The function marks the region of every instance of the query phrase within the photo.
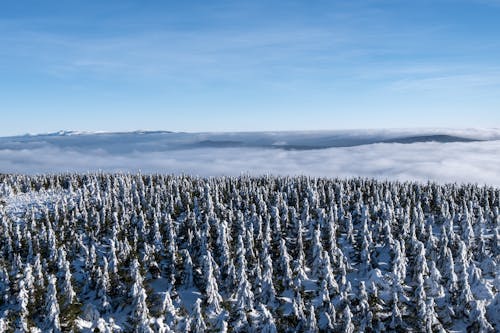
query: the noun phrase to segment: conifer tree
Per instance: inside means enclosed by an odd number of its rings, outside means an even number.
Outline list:
[[[312,248],[312,254],[311,271],[313,277],[317,279],[318,276],[320,271],[322,261],[323,249],[320,233],[320,229],[316,228],[314,231],[313,235]]]
[[[195,333],[204,333],[207,328],[207,327],[202,314],[201,303],[202,303],[201,299],[197,299],[196,303],[195,304],[193,312],[190,318],[190,330],[188,331]]]
[[[261,291],[260,296],[262,304],[264,304],[273,309],[275,307],[276,293],[274,286],[273,277],[273,263],[266,244],[265,243],[262,252],[262,262],[263,268],[261,284]]]
[[[259,332],[264,333],[277,333],[277,329],[273,316],[267,308],[263,304],[259,304],[257,308],[260,314],[260,318],[259,322],[260,322],[259,328]]]
[[[444,289],[441,283],[442,276],[438,269],[437,269],[436,265],[434,261],[431,261],[430,264],[430,270],[429,268],[430,273],[429,277],[426,280],[426,284],[429,291],[428,294],[429,294],[433,297],[439,298],[444,296]]]
[[[304,332],[313,333],[315,333],[319,331],[317,324],[315,313],[315,309],[313,305],[311,304],[309,308],[308,315],[305,327],[304,328]]]
[[[282,277],[282,285],[284,289],[291,288],[293,284],[292,277],[292,272],[290,266],[291,257],[288,252],[285,239],[281,239],[280,243],[279,250],[280,255],[279,260],[280,273]]]
[[[355,327],[352,321],[353,316],[351,311],[349,305],[346,305],[342,314],[342,332],[350,333],[354,333]]]
[[[108,294],[110,287],[110,281],[106,264],[103,271],[99,266],[98,271],[98,277],[96,289],[97,289],[97,297],[100,302],[100,311],[105,314],[109,312],[111,309],[110,299]]]
[[[389,327],[394,330],[395,329],[400,328],[402,323],[402,315],[399,306],[399,300],[398,295],[395,291],[393,294],[392,305],[392,311],[390,325]]]
[[[161,307],[161,313],[163,314],[165,323],[168,328],[175,331],[177,325],[180,319],[180,318],[177,313],[177,310],[174,305],[171,296],[171,290],[167,290],[164,294]]]
[[[184,259],[184,264],[183,273],[182,286],[186,288],[189,288],[194,286],[193,265],[193,263],[189,251],[185,249],[181,251],[182,255]]]
[[[427,302],[425,307],[426,311],[423,318],[423,322],[424,328],[426,332],[435,332],[444,333],[446,332],[439,319],[438,315],[435,310],[435,305],[434,298],[430,297]]]
[[[0,264],[0,298],[2,301],[2,303],[6,303],[9,299],[10,293],[10,280],[9,275],[7,271],[3,266],[1,262]]]
[[[61,285],[60,292],[61,296],[63,300],[62,303],[65,307],[73,303],[76,298],[76,294],[73,288],[72,283],[72,275],[70,269],[69,263],[66,259],[63,264],[62,268],[60,282],[61,280],[60,287]]]
[[[370,308],[368,296],[365,285],[365,281],[360,281],[359,288],[359,297],[358,295],[359,302],[358,309],[360,321],[359,319],[359,329],[362,331],[372,330],[372,324],[373,314]]]
[[[468,328],[468,330],[481,333],[486,333],[493,332],[496,330],[486,318],[485,302],[481,300],[477,300],[473,302],[472,309],[470,313],[469,319],[472,323]]]
[[[235,306],[238,311],[240,310],[248,312],[253,310],[253,304],[254,296],[251,287],[251,285],[248,280],[246,272],[246,259],[245,259],[243,243],[241,234],[238,239],[238,243],[240,247],[241,251],[239,251],[238,260],[239,265],[238,266],[237,275],[238,285],[236,293],[236,301]]]
[[[134,259],[131,266],[131,276],[133,283],[131,290],[130,296],[132,300],[132,313],[130,319],[135,331],[139,333],[148,333],[153,332],[150,326],[149,310],[146,301],[147,297],[146,292],[143,285],[143,280],[142,276],[140,272],[140,267],[137,259]]]
[[[207,252],[204,256],[205,269],[204,270],[205,278],[204,278],[206,285],[205,291],[207,306],[209,312],[216,315],[220,313],[221,307],[222,298],[219,293],[217,281],[216,281],[214,276],[213,269],[214,262],[212,258],[211,251],[207,249]]]
[[[57,333],[61,333],[61,327],[59,319],[60,311],[58,302],[57,297],[56,283],[57,281],[55,275],[50,275],[48,279],[48,288],[46,294],[45,309],[44,326],[47,332]]]
[[[28,291],[26,288],[24,279],[20,279],[18,286],[18,293],[16,299],[16,320],[15,324],[16,328],[16,331],[21,332],[28,332],[28,325],[27,321],[29,314],[28,308],[29,298]]]

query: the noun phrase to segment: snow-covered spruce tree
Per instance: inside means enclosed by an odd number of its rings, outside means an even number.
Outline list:
[[[458,280],[457,276],[455,272],[455,266],[453,256],[451,251],[446,245],[441,252],[440,258],[442,270],[442,275],[445,282],[444,286],[445,292],[445,300],[442,305],[440,309],[440,317],[445,325],[446,324],[451,325],[453,321],[453,317],[457,315],[458,309],[455,301],[459,290],[458,287]]]
[[[292,305],[291,322],[290,324],[294,323],[298,323],[294,330],[298,331],[305,330],[307,322],[306,314],[305,309],[306,311],[305,306],[300,292],[296,290],[293,298]]]
[[[320,269],[319,280],[317,280],[322,282],[320,283],[326,282],[326,287],[328,291],[330,298],[333,298],[338,295],[339,291],[339,287],[337,281],[335,280],[333,271],[331,265],[330,261],[330,257],[327,251],[324,251],[322,255],[321,267]]]
[[[319,227],[318,227],[314,229],[313,235],[312,246],[311,244],[312,250],[311,248],[312,254],[311,256],[312,260],[310,265],[311,267],[311,274],[313,278],[317,279],[318,276],[320,271],[322,261],[323,249],[321,238],[321,235]]]
[[[260,316],[259,322],[258,331],[264,333],[277,333],[277,329],[274,318],[273,317],[269,310],[263,304],[259,304],[257,308]]]
[[[462,235],[461,239],[465,242],[468,248],[469,248],[474,245],[475,237],[474,232],[472,224],[472,218],[471,213],[468,206],[466,202],[464,201],[461,206],[463,211],[460,218],[460,227],[462,231]]]
[[[416,282],[421,275],[423,277],[429,275],[429,269],[427,264],[427,260],[425,256],[425,247],[423,243],[417,240],[411,246],[414,250],[414,264],[412,265],[413,271],[413,280]]]
[[[413,298],[416,304],[415,314],[414,319],[415,317],[416,326],[418,331],[424,331],[426,327],[425,317],[427,313],[427,307],[426,300],[427,298],[424,287],[424,279],[422,273],[417,275]]]
[[[351,311],[349,305],[346,305],[342,314],[342,326],[341,331],[344,332],[349,333],[353,333],[355,329],[354,323],[352,321],[353,316]]]
[[[426,332],[432,332],[445,333],[446,331],[440,321],[435,309],[436,308],[435,303],[432,297],[428,299],[425,308],[425,313],[423,319],[422,317],[423,325],[422,330]]]
[[[234,264],[229,245],[231,240],[229,232],[229,227],[227,221],[222,220],[219,225],[217,232],[217,236],[216,245],[214,251],[216,260],[220,269],[220,274],[223,282],[223,286],[226,292],[229,291],[229,295],[235,286],[236,277]],[[224,295],[229,296],[227,293]]]
[[[23,278],[26,288],[28,292],[28,295],[31,300],[31,302],[33,302],[35,297],[35,280],[33,274],[33,270],[32,266],[29,261],[25,266]]]
[[[305,260],[304,246],[302,234],[302,224],[300,220],[295,222],[294,223],[296,227],[295,233],[297,235],[295,247],[296,245],[296,259],[293,260],[293,269],[294,279],[293,284],[298,287],[302,285],[303,281],[307,280],[308,278],[306,271]]]
[[[40,252],[35,257],[35,261],[32,267],[33,267],[34,291],[33,297],[34,299],[33,304],[43,304],[44,300],[44,293],[46,289],[45,275],[44,273],[45,269],[43,268]]]
[[[458,264],[460,272],[459,280],[460,290],[457,300],[457,308],[462,315],[468,316],[472,307],[472,303],[474,299],[470,286],[469,281],[469,276],[468,272],[469,264],[467,256],[466,244],[462,241],[460,241],[459,252],[459,260]]]
[[[57,296],[57,292],[56,288],[57,280],[54,275],[50,275],[48,279],[48,288],[46,293],[45,302],[45,306],[44,321],[43,325],[44,329],[48,332],[57,333],[61,333],[60,315],[60,311]]]
[[[426,280],[427,291],[428,290],[427,294],[433,296],[431,297],[439,298],[444,296],[444,289],[441,283],[442,276],[438,269],[437,269],[436,265],[434,261],[431,261],[430,264],[429,275]]]
[[[58,276],[59,280],[60,297],[62,297],[62,306],[67,307],[73,303],[76,298],[76,294],[72,285],[72,275],[70,269],[70,263],[66,258],[65,249],[60,247],[59,252],[58,266],[59,272]]]
[[[134,331],[138,333],[148,333],[153,332],[150,326],[151,321],[149,315],[149,309],[146,301],[147,297],[146,292],[143,285],[143,278],[140,272],[140,267],[137,259],[134,259],[132,263],[130,268],[131,276],[133,283],[130,294],[132,301],[132,312],[129,318],[129,320]]]
[[[204,294],[206,295],[207,311],[212,315],[218,315],[221,311],[221,306],[222,298],[219,293],[217,281],[215,279],[213,266],[215,263],[212,258],[211,251],[207,249],[207,251],[203,256],[204,268],[204,276],[205,290]]]
[[[279,260],[278,264],[279,270],[277,271],[281,274],[282,278],[280,282],[281,282],[281,288],[286,290],[293,287],[292,271],[290,265],[291,258],[288,251],[285,239],[281,239],[279,247]]]
[[[384,300],[380,297],[379,292],[379,285],[372,281],[368,291],[369,306],[370,305],[369,309],[373,315],[372,324],[373,328],[376,332],[379,331],[386,331],[385,325],[383,320],[389,317],[388,308]],[[385,289],[389,289],[390,288],[386,285],[382,287]]]
[[[165,257],[162,263],[162,266],[168,281],[171,285],[175,285],[176,281],[177,270],[176,267],[178,259],[177,254],[178,252],[176,231],[170,214],[165,212],[162,222],[163,232],[166,236]]]
[[[393,254],[392,255],[392,273],[398,282],[403,282],[406,277],[406,267],[407,267],[405,254],[404,253],[404,242],[402,241],[400,242],[396,241],[392,250]]]
[[[308,315],[306,322],[304,326],[304,332],[311,333],[315,333],[319,331],[318,326],[316,319],[315,310],[314,306],[311,304],[309,308]]]
[[[168,290],[164,293],[160,311],[162,315],[163,319],[164,326],[168,327],[169,330],[175,331],[181,319],[181,318],[178,314],[178,310],[174,305],[171,296],[171,290]]]
[[[332,330],[334,329],[337,318],[335,307],[330,297],[330,291],[328,287],[328,281],[323,279],[315,302],[321,305],[317,307],[319,315],[318,320],[318,328],[321,330]]]
[[[18,292],[16,302],[16,318],[15,323],[16,331],[23,332],[28,332],[28,321],[27,323],[29,313],[28,309],[29,297],[27,288],[26,290],[26,285],[24,279],[20,279],[18,287]]]
[[[370,330],[372,330],[372,326],[373,314],[370,308],[368,296],[366,289],[365,282],[360,280],[359,289],[359,297],[358,295],[359,303],[357,311],[358,313],[359,330],[364,332]]]
[[[483,333],[492,332],[496,330],[486,318],[485,301],[477,300],[473,303],[469,318],[471,325],[467,329],[471,331]]]
[[[262,277],[260,283],[261,285],[260,300],[262,304],[266,305],[272,309],[274,309],[276,305],[276,291],[274,287],[273,276],[273,263],[271,257],[269,253],[269,245],[265,243],[262,250],[262,266],[263,264]]]
[[[7,303],[9,299],[10,295],[10,280],[9,275],[6,269],[2,264],[0,261],[0,298],[3,304]]]
[[[391,317],[389,325],[390,328],[394,330],[398,329],[401,330],[403,322],[402,315],[400,308],[398,293],[397,292],[393,292],[392,303],[392,310]]]
[[[109,313],[111,309],[110,296],[109,297],[110,283],[110,279],[108,274],[107,263],[106,259],[103,271],[99,266],[98,271],[98,278],[96,288],[96,295],[100,304],[99,305],[99,311],[103,314]]]
[[[244,332],[250,330],[251,324],[248,320],[247,313],[254,310],[254,295],[249,281],[248,281],[246,272],[247,266],[245,256],[245,249],[243,243],[242,236],[239,234],[237,245],[237,258],[238,266],[236,275],[237,277],[238,285],[235,296],[234,294],[235,301],[233,314],[231,315],[233,319],[231,325],[236,332]]]
[[[183,275],[182,282],[182,286],[185,288],[190,288],[194,286],[193,266],[193,262],[192,261],[191,256],[188,250],[182,250],[181,252],[184,260]]]
[[[206,332],[207,327],[203,317],[201,305],[202,301],[198,298],[195,304],[193,312],[189,319],[189,332],[198,333]]]

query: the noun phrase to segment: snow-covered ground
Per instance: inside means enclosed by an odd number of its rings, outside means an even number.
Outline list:
[[[62,132],[50,134],[0,138],[0,172],[37,174],[43,173],[103,171],[107,172],[184,173],[205,176],[252,174],[303,175],[334,177],[344,177],[357,176],[384,179],[471,183],[500,186],[500,129],[478,130],[453,130],[433,129],[429,130],[374,130],[302,132],[194,133],[152,132],[108,133]]]
[[[34,212],[47,210],[52,211],[57,203],[63,202],[67,202],[74,196],[66,190],[48,190],[46,191],[32,192],[12,194],[7,194],[4,198],[0,193],[0,198],[3,202],[5,212],[9,217],[15,221],[23,219],[27,212]],[[1,218],[1,211],[0,216]]]
[[[361,179],[339,180],[304,177],[239,177],[201,178],[186,176],[154,175],[67,174],[36,176],[0,175],[0,288],[0,331],[20,330],[34,332],[46,332],[58,327],[81,332],[194,332],[213,331],[267,332],[368,331],[373,331],[494,332],[500,325],[498,314],[500,281],[498,268],[500,229],[500,189],[490,187],[382,182]]]

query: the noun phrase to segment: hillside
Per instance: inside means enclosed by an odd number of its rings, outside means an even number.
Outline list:
[[[305,177],[229,177],[207,178],[155,175],[65,174],[50,176],[0,176],[0,330],[63,331],[137,332],[204,331],[225,332],[358,332],[404,331],[423,332],[494,332],[500,329],[498,314],[500,310],[498,263],[500,252],[500,192],[498,188],[469,185],[445,185],[379,181],[357,178],[348,180]]]

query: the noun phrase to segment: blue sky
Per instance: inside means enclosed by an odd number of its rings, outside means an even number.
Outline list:
[[[1,1],[0,9],[0,135],[48,132],[60,130],[87,130],[124,131],[140,129],[186,131],[299,130],[363,128],[458,127],[500,127],[500,0],[344,1],[44,1]]]

